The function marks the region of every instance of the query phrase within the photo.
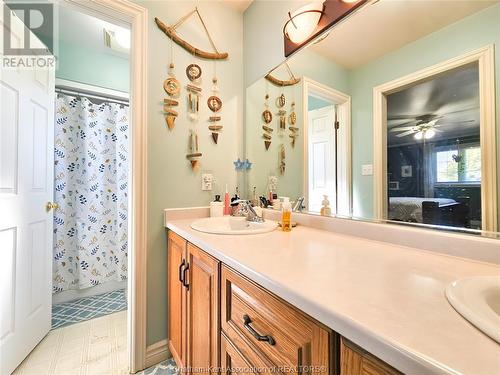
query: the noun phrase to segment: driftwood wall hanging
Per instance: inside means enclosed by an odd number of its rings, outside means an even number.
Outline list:
[[[228,53],[224,52],[219,52],[216,47],[209,33],[205,23],[199,12],[196,7],[194,10],[179,19],[176,23],[171,26],[167,25],[156,17],[155,16],[155,21],[160,30],[161,30],[170,38],[176,43],[187,51],[191,54],[198,57],[210,60],[223,60],[228,58]],[[214,52],[210,52],[204,51],[195,47],[180,37],[176,32],[176,30],[180,25],[194,14],[196,14],[204,28],[205,31],[214,50]]]
[[[301,80],[300,78],[296,78],[293,73],[291,69],[287,63],[285,63],[286,68],[288,73],[290,77],[288,80],[282,80],[278,79],[275,77],[270,73],[268,73],[265,77],[266,80],[277,86],[283,87],[286,86],[292,86],[298,84]]]

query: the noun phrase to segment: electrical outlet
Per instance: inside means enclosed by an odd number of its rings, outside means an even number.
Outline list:
[[[212,174],[202,174],[202,191],[210,191],[212,190],[214,178]]]
[[[373,175],[373,165],[371,164],[365,164],[361,166],[363,167],[362,168],[361,173],[364,176],[369,176]]]

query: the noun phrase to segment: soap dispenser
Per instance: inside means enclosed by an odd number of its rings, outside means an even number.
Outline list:
[[[329,200],[327,195],[324,195],[324,198],[322,202],[322,207],[320,213],[323,216],[331,216],[331,210],[329,206],[330,204]]]
[[[292,209],[291,204],[288,197],[284,197],[283,200],[281,207],[282,211],[282,217],[281,224],[282,230],[286,232],[290,232],[292,228],[291,217],[291,213]]]
[[[210,202],[210,217],[220,217],[224,215],[224,205],[222,201],[220,199],[220,195],[215,195],[215,197],[214,201]]]

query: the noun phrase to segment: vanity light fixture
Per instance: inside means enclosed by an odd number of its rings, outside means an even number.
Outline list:
[[[316,29],[319,22],[324,12],[324,5],[322,1],[317,1],[310,4],[303,6],[292,13],[288,12],[289,20],[284,24],[283,33],[292,43],[299,44],[307,40],[313,33]]]

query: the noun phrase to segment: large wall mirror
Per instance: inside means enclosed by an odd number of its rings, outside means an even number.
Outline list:
[[[307,213],[359,218],[482,233],[499,231],[500,131],[496,125],[500,112],[500,1],[403,1],[381,0],[367,5],[321,36],[246,89],[246,157],[254,164],[245,181],[250,195],[288,197],[294,202],[295,209]],[[328,201],[329,210],[322,209]]]

